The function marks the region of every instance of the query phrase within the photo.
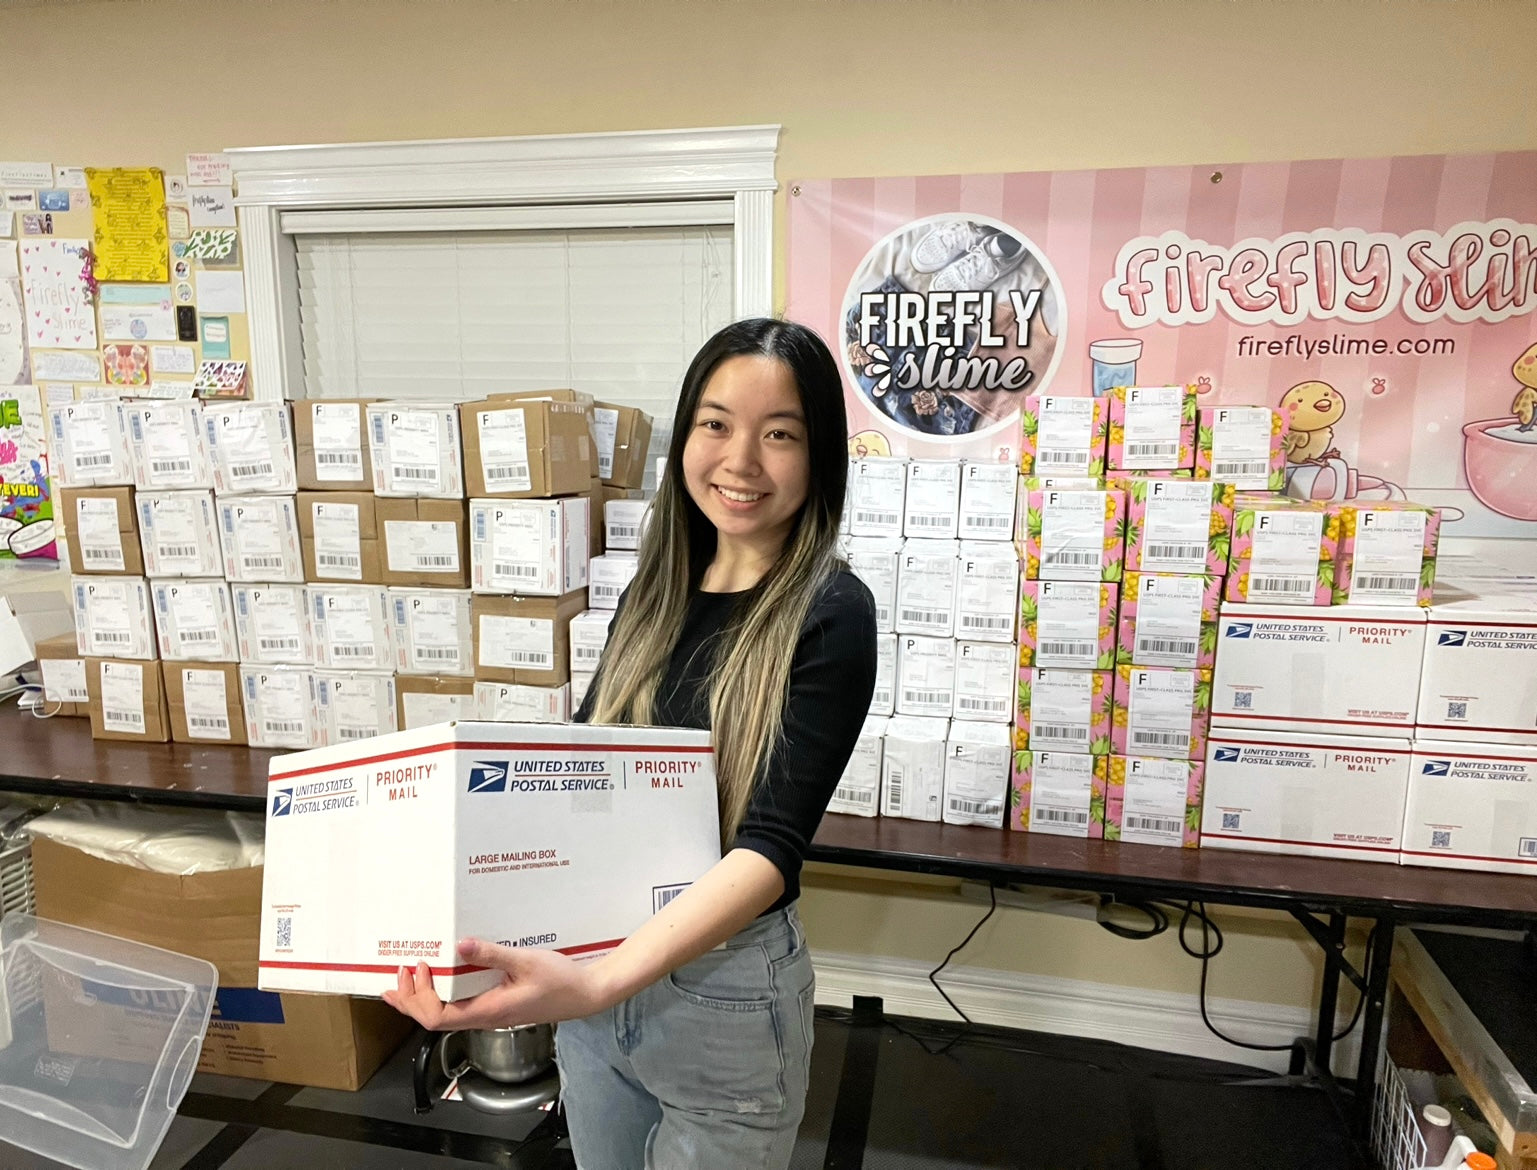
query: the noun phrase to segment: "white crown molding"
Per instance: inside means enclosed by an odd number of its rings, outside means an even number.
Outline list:
[[[1055,977],[978,968],[950,967],[939,977],[947,992],[977,1023],[1113,1041],[1129,1045],[1285,1072],[1288,1052],[1257,1052],[1229,1045],[1212,1035],[1203,1025],[1196,996]],[[927,980],[931,964],[893,958],[813,952],[817,1004],[848,1007],[854,995],[880,996],[889,1015],[960,1021]],[[1207,1013],[1222,1032],[1253,1043],[1286,1044],[1312,1031],[1311,1013],[1298,1007],[1207,996]],[[1359,1028],[1336,1047],[1333,1065],[1343,1075],[1353,1075],[1359,1051]]]
[[[391,208],[510,207],[539,205],[541,224],[582,228],[598,214],[579,206],[623,200],[642,202],[730,199],[733,205],[735,317],[766,316],[772,314],[774,173],[780,126],[752,126],[502,138],[238,148],[229,148],[246,259],[246,287],[253,398],[274,399],[303,395],[303,372],[293,241],[282,230],[281,213],[301,209],[351,211]],[[568,224],[560,214],[560,205],[572,205]]]
[[[779,126],[759,126],[523,137],[242,148],[227,149],[238,188],[237,204],[271,204],[284,207],[501,204],[527,202],[731,196],[743,191],[772,191]]]

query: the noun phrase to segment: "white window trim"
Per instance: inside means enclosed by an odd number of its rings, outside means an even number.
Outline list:
[[[369,212],[377,209],[463,207],[487,208],[538,207],[543,226],[591,227],[591,205],[620,202],[639,204],[731,199],[734,246],[734,317],[765,316],[772,313],[774,170],[780,126],[757,126],[591,134],[228,149],[238,193],[235,201],[242,236],[253,399],[282,399],[304,386],[299,327],[297,267],[292,236],[282,232],[282,215],[302,211]],[[560,204],[572,204],[569,224],[554,214]]]

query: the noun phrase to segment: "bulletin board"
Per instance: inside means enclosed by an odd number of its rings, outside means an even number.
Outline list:
[[[55,558],[53,498],[43,421],[48,404],[118,397],[246,397],[249,342],[241,248],[229,159],[220,153],[189,154],[178,174],[156,167],[98,168],[41,162],[0,162],[0,559]]]

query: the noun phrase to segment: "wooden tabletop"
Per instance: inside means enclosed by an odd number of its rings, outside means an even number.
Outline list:
[[[1537,876],[1492,874],[1212,849],[1187,850],[893,819],[826,815],[813,845],[811,860],[869,867],[1106,892],[1122,897],[1171,898],[1283,908],[1337,909],[1364,916],[1483,925],[1537,924]],[[38,719],[9,706],[0,711],[0,790],[264,811],[268,761],[282,752],[258,749],[91,740],[87,720],[75,718]]]

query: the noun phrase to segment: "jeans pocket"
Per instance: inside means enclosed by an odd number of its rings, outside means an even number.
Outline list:
[[[768,956],[762,947],[753,945],[708,952],[673,972],[667,978],[669,985],[684,1000],[697,1006],[737,1012],[766,1011],[773,1005],[775,987]]]

